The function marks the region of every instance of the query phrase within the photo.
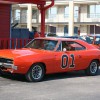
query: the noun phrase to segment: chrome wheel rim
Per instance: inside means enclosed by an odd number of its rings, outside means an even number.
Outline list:
[[[92,62],[90,66],[90,69],[91,73],[95,74],[97,70],[98,66],[96,62]]]
[[[42,70],[41,66],[37,65],[33,67],[32,71],[32,75],[33,79],[40,79],[42,75]]]

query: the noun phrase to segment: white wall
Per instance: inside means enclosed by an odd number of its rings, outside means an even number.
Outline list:
[[[64,36],[64,26],[62,25],[58,25],[56,28],[56,32],[58,36]]]
[[[81,5],[80,8],[80,22],[86,22],[87,14],[87,5]]]
[[[87,26],[85,25],[80,25],[80,35],[86,35],[87,33]]]
[[[64,6],[58,6],[58,10],[57,21],[60,22],[64,22]]]

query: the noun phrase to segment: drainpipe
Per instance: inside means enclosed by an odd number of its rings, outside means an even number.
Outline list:
[[[10,5],[10,44],[8,48],[12,49],[11,48],[11,42],[12,36],[11,38],[12,30],[11,26],[12,14],[12,5]]]
[[[46,4],[37,5],[37,8],[40,10],[41,14],[41,37],[45,37],[45,14],[46,10],[53,6],[54,4],[54,0],[51,0],[51,4],[47,6],[44,5]]]

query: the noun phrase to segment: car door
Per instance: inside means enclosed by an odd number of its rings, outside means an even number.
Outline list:
[[[81,45],[75,42],[69,41],[68,44],[69,42],[70,46],[69,48],[67,43],[66,45],[67,42],[66,41],[62,41],[64,42],[61,42],[61,50],[57,52],[56,52],[55,56],[56,62],[56,71],[59,72],[64,72],[68,71],[77,70],[84,69],[88,64],[86,62],[87,57],[85,53],[86,53],[85,47],[84,47]]]

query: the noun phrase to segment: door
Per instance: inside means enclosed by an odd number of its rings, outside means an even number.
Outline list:
[[[67,41],[69,42],[63,41],[61,45],[62,46],[60,51],[56,52],[55,57],[56,55],[56,71],[59,72],[63,72],[75,70],[80,70],[85,68],[88,64],[86,62],[87,57],[85,53],[86,53],[85,47],[84,47],[81,45],[75,42]]]

